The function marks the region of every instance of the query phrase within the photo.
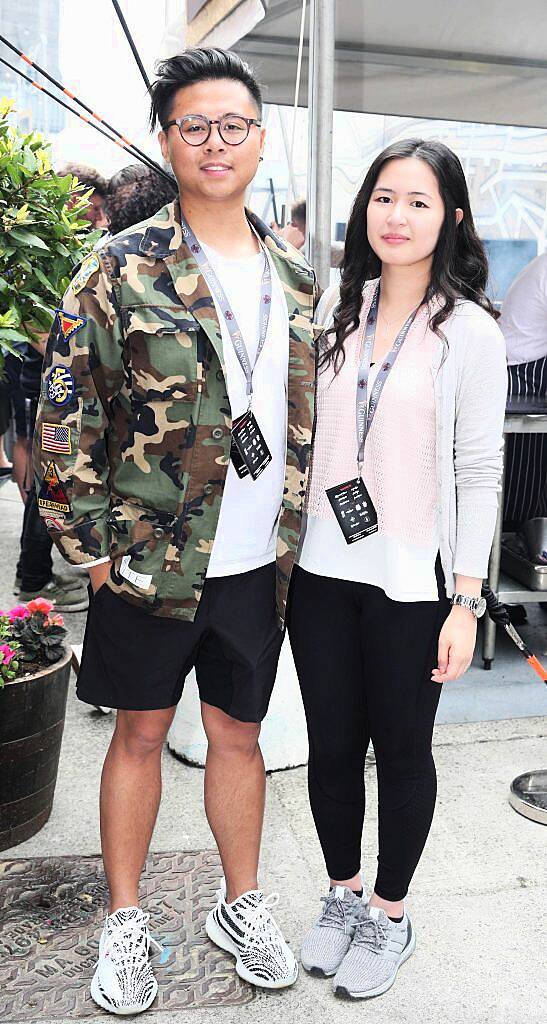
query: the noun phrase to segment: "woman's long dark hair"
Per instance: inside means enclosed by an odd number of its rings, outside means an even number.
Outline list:
[[[388,161],[414,157],[425,161],[435,174],[445,213],[433,259],[430,282],[424,300],[427,304],[435,295],[440,302],[440,307],[430,319],[430,328],[443,338],[440,327],[452,313],[456,300],[462,297],[472,300],[497,319],[499,315],[485,293],[488,271],[487,256],[475,229],[464,172],[458,157],[440,141],[409,139],[393,143],[374,160],[354,201],[347,229],[343,261],[341,267],[340,300],[334,315],[334,326],[324,335],[335,334],[335,341],[322,352],[320,366],[332,362],[337,373],[345,359],[344,340],[358,327],[365,281],[381,276],[381,262],[369,243],[367,233],[367,211],[372,192],[382,169]],[[457,226],[455,212],[458,207],[463,210],[463,218]]]

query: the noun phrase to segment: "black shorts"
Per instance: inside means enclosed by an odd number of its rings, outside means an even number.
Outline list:
[[[91,599],[77,684],[77,696],[86,703],[126,710],[158,710],[176,705],[181,696],[186,676],[194,666],[201,701],[219,708],[235,719],[246,722],[260,722],[266,714],[274,683],[283,636],[277,623],[275,596],[275,562],[251,571],[227,577],[206,579],[195,619],[191,622],[153,616],[116,595],[105,583]]]

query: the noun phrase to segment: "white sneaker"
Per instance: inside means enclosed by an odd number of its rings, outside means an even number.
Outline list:
[[[99,945],[99,959],[91,984],[91,996],[98,1005],[109,1012],[120,1015],[137,1014],[149,1008],[157,994],[158,986],[149,962],[149,952],[151,947],[161,952],[162,946],[150,937],[148,927],[149,916],[137,907],[121,908],[106,918]]]
[[[217,894],[217,903],[207,916],[205,928],[210,939],[218,946],[236,957],[236,971],[241,978],[256,986],[269,989],[277,989],[290,986],[296,981],[298,974],[298,964],[269,911],[279,902],[279,895],[274,893],[265,898],[261,890],[250,890],[231,903],[226,903],[226,888],[224,878]]]
[[[361,918],[356,928],[351,945],[340,967],[333,980],[333,989],[336,995],[344,998],[363,999],[381,995],[393,985],[399,968],[411,955],[415,949],[416,941],[409,917],[405,912],[402,922],[398,923],[390,920],[383,909],[376,907],[368,907],[363,909]]]

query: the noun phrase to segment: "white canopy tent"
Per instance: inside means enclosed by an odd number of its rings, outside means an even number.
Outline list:
[[[330,231],[332,109],[522,126],[547,127],[547,1],[543,0],[435,0],[336,0],[310,0],[310,20],[311,62],[305,45],[301,96],[305,103],[306,88],[311,116],[308,202],[311,257],[324,284],[328,279]],[[255,65],[268,102],[289,104],[293,102],[302,0],[270,0],[265,18],[234,47]]]

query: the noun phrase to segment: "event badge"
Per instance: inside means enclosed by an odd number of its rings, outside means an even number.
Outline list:
[[[253,371],[266,341],[270,316],[272,285],[272,276],[270,264],[265,251],[263,251],[264,263],[261,283],[259,340],[254,365],[251,363],[243,336],[224,290],[213,268],[189,225],[181,214],[181,223],[183,236],[220,309],[237,358],[246,380],[246,393],[249,403],[248,411],[235,419],[232,426],[230,458],[238,477],[242,479],[250,475],[255,481],[273,459],[254,415],[251,411],[251,405],[253,393]]]
[[[347,544],[352,544],[378,531],[377,514],[364,482],[359,476],[342,484],[327,489],[326,493]]]
[[[232,430],[231,457],[237,474],[241,479],[250,474],[253,480],[257,479],[272,460],[271,454],[253,413],[250,409],[233,421]]]
[[[357,467],[358,476],[325,491],[347,544],[351,544],[378,532],[378,522],[375,507],[362,478],[365,445],[385,383],[395,362],[417,313],[417,307],[408,317],[403,327],[396,337],[391,350],[384,358],[371,391],[370,404],[367,400],[369,376],[371,370],[381,285],[378,284],[366,319],[360,328],[358,338],[361,355],[356,392]]]

